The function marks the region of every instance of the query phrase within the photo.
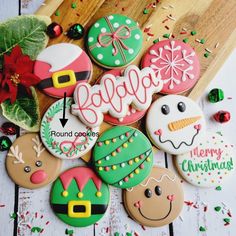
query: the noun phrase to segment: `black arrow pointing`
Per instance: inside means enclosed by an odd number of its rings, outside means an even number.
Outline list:
[[[60,118],[60,121],[63,128],[64,128],[68,120],[68,119],[65,118],[65,114],[66,104],[66,92],[64,93],[63,108],[63,118]]]

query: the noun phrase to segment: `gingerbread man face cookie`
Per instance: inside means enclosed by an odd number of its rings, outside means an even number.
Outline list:
[[[183,194],[183,190],[179,179],[169,170],[165,168],[153,167],[150,175],[142,183],[135,187],[130,189],[124,190],[123,195],[125,207],[130,216],[136,221],[141,224],[147,226],[154,227],[158,227],[166,225],[172,222],[180,213],[183,206],[184,198]]]
[[[43,146],[39,138],[38,134],[33,133],[31,134],[26,134],[16,139],[10,149],[6,158],[6,166],[8,174],[13,181],[18,185],[25,188],[30,189],[36,189],[45,186],[53,181],[59,174],[61,166],[61,160],[56,158],[48,152]]]
[[[150,138],[155,145],[162,150],[168,153],[175,155],[182,154],[190,151],[195,148],[204,137],[205,133],[205,121],[204,116],[199,106],[195,102],[188,98],[184,96],[176,95],[167,95],[155,101],[148,112],[146,122],[146,129]]]
[[[109,200],[109,189],[107,185],[101,181],[91,169],[86,167],[75,167],[64,172],[60,176],[55,182],[52,188],[51,193],[51,205],[53,210],[58,217],[64,222],[72,226],[79,227],[84,227],[95,223],[102,218],[105,213],[108,206]]]

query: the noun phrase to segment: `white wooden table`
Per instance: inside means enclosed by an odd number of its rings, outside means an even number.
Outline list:
[[[217,191],[214,189],[203,189],[194,187],[185,182],[183,184],[186,201],[190,201],[199,206],[198,208],[189,207],[185,204],[180,217],[168,226],[157,228],[143,228],[128,217],[122,205],[121,190],[111,187],[111,199],[109,208],[104,218],[95,225],[84,228],[74,228],[69,226],[58,220],[51,210],[49,203],[49,197],[51,185],[38,190],[29,190],[15,186],[8,177],[5,168],[5,157],[6,153],[0,153],[0,220],[1,224],[0,231],[0,236],[14,236],[18,235],[25,236],[33,235],[60,236],[66,235],[64,230],[71,229],[74,231],[74,236],[104,236],[113,235],[118,231],[120,236],[130,232],[134,235],[145,236],[163,236],[167,235],[186,236],[195,236],[199,235],[206,236],[236,236],[236,210],[236,191],[235,182],[236,174],[222,187],[222,191]],[[236,147],[236,115],[235,95],[236,81],[236,49],[224,64],[222,68],[199,100],[199,104],[203,109],[207,119],[208,129],[212,131],[220,131],[232,141]],[[44,0],[0,0],[0,21],[19,14],[26,14],[34,12]],[[207,101],[206,96],[211,89],[216,87],[223,88],[226,98],[222,102],[215,104],[211,104]],[[225,124],[220,124],[212,120],[212,115],[222,109],[230,111],[232,116],[231,121]],[[155,160],[157,165],[167,167],[171,169],[178,174],[173,166],[172,158],[161,152],[157,152]],[[224,226],[223,218],[225,218],[222,212],[216,213],[213,208],[218,205],[223,206],[224,204],[231,210],[232,214],[231,225]],[[30,220],[30,225],[45,228],[41,234],[31,232],[23,222]],[[64,162],[63,170],[73,166],[82,165],[83,163],[77,160]],[[18,220],[11,219],[10,216],[13,212],[18,212]],[[199,232],[200,225],[206,228],[206,232]],[[0,125],[5,121],[0,114]],[[26,215],[25,221],[21,219],[21,214]],[[207,211],[204,211],[204,204],[207,204]]]

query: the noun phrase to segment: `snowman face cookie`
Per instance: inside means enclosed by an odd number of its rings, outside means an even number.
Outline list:
[[[6,166],[8,174],[13,181],[18,185],[25,188],[30,189],[36,189],[45,186],[55,180],[59,174],[61,167],[61,160],[56,158],[48,152],[43,146],[39,138],[38,134],[31,133],[33,134],[27,134],[17,138],[11,147],[6,158]]]
[[[186,153],[196,147],[205,135],[205,121],[204,116],[199,106],[195,102],[188,98],[184,96],[176,95],[167,95],[155,101],[148,112],[146,122],[146,127],[148,134],[152,141],[157,147],[166,152],[174,155]]]
[[[171,223],[179,214],[182,208],[184,199],[183,194],[183,190],[179,179],[169,170],[164,168],[154,167],[151,172],[150,176],[147,178],[140,184],[131,189],[124,190],[123,195],[125,207],[131,217],[138,222],[143,225],[153,227],[159,227]]]

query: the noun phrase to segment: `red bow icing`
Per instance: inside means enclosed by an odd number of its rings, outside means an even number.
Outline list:
[[[125,25],[121,25],[116,31],[112,33],[101,33],[98,37],[98,41],[102,47],[107,47],[112,44],[114,49],[113,55],[116,56],[118,52],[118,51],[117,47],[115,43],[116,41],[119,42],[122,47],[127,50],[129,49],[124,43],[122,40],[122,39],[126,39],[130,38],[131,34],[129,27]],[[121,34],[123,29],[126,29],[126,34],[124,35]],[[108,42],[107,40],[107,35],[109,38]],[[103,39],[105,42],[104,44]],[[104,36],[104,39],[103,38]]]

